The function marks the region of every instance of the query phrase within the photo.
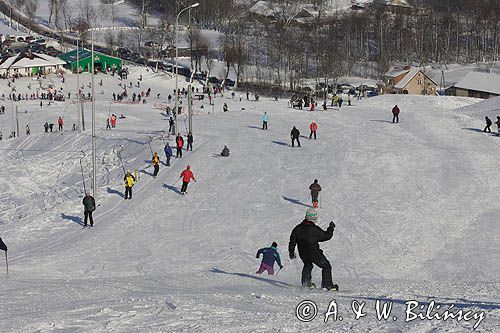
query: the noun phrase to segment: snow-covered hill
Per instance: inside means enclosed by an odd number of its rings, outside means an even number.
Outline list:
[[[495,154],[500,138],[481,132],[484,116],[492,110],[468,98],[407,96],[385,96],[353,102],[353,106],[321,112],[290,110],[285,100],[250,100],[217,96],[214,109],[205,101],[195,101],[194,149],[168,167],[161,165],[158,178],[151,178],[151,152],[158,151],[164,162],[163,143],[174,140],[164,132],[168,125],[167,116],[153,107],[155,102],[164,102],[174,86],[173,79],[135,68],[130,75],[130,81],[143,74],[141,88],[129,89],[129,94],[152,88],[147,104],[110,104],[111,93],[121,91],[117,77],[103,76],[102,94],[97,95],[98,201],[94,229],[82,229],[82,193],[81,156],[86,186],[90,187],[90,150],[89,123],[85,133],[70,132],[70,124],[77,122],[75,105],[67,101],[40,108],[37,100],[19,103],[21,129],[30,123],[32,136],[0,141],[1,196],[0,235],[10,248],[10,276],[0,276],[0,331],[7,332],[259,332],[375,331],[380,332],[462,332],[471,330],[476,320],[417,320],[404,323],[405,301],[416,300],[427,306],[433,299],[445,308],[454,303],[454,310],[485,311],[478,330],[495,331],[500,326],[499,258],[498,193],[500,189]],[[323,187],[319,223],[324,228],[332,219],[337,225],[333,239],[322,244],[341,289],[337,294],[293,288],[300,284],[301,262],[288,260],[287,245],[291,229],[302,220],[310,202],[307,187],[316,177]],[[254,254],[261,247],[268,246],[276,240],[285,268],[275,277],[254,275],[259,263]],[[320,315],[308,324],[295,319],[295,307],[305,298],[317,302]],[[302,148],[289,147],[291,126],[297,126],[306,137],[312,119],[319,124],[318,141],[301,138]],[[123,169],[139,170],[140,176],[132,200],[123,201]],[[179,196],[177,178],[188,163],[199,181],[191,184],[187,196]],[[376,299],[394,302],[393,313],[399,320],[377,321],[374,308]],[[321,318],[332,298],[338,302],[343,321],[324,323]],[[67,130],[63,133],[43,134],[43,122],[54,122],[63,114]],[[351,308],[352,300],[365,301],[367,316],[355,321]],[[11,102],[4,102],[8,110],[0,118],[4,139],[11,126]],[[119,121],[116,129],[105,131],[105,120],[109,113],[127,116]],[[392,124],[391,108],[396,103],[401,109],[400,124]],[[264,110],[270,114],[269,131],[259,130]],[[217,156],[224,144],[229,146],[232,155],[226,159]],[[67,77],[64,90],[77,90],[73,76]],[[22,79],[15,84],[19,92],[28,91],[28,80]],[[63,85],[52,76],[43,84]],[[185,115],[180,117],[181,131],[185,133]],[[318,268],[313,270],[314,281],[321,280]],[[222,103],[228,103],[230,112],[222,113]],[[90,120],[90,105],[86,104],[86,121]],[[84,75],[82,79],[85,86],[90,79]]]

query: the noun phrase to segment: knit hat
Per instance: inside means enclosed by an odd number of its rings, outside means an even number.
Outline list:
[[[276,248],[278,245],[276,242],[273,242],[271,246],[272,247]]]
[[[311,222],[316,222],[318,215],[316,209],[312,208],[310,208],[306,211],[305,220]]]

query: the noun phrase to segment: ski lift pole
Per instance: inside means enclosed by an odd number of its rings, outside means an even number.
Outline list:
[[[83,155],[80,159],[81,172],[83,184],[84,191],[85,195],[87,193],[86,190],[84,174],[82,161],[85,156],[86,156],[84,151],[81,151]]]
[[[123,173],[126,174],[125,168],[123,162],[121,153],[123,152],[123,147],[124,146],[120,145],[120,149],[121,150],[117,151],[117,155],[120,160],[122,167]]]

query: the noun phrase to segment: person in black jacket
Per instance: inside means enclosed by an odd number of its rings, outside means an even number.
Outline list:
[[[88,226],[87,225],[87,221],[89,218],[90,222],[90,226],[93,227],[93,219],[92,214],[95,209],[95,199],[87,192],[85,197],[83,199],[82,203],[84,206],[84,227]]]
[[[318,206],[318,202],[319,192],[321,191],[321,187],[319,184],[317,179],[315,179],[313,183],[309,186],[310,192],[311,190],[311,194],[313,206],[315,208],[319,207]]]
[[[322,282],[321,287],[329,290],[334,289],[338,289],[338,286],[334,285],[332,281],[331,266],[327,259],[320,248],[318,243],[332,239],[335,224],[331,221],[326,231],[323,230],[315,224],[318,216],[316,209],[312,208],[307,210],[305,220],[294,228],[290,236],[289,249],[289,255],[291,259],[295,259],[295,248],[297,244],[300,257],[304,264],[301,281],[303,287],[314,287],[311,281],[311,272],[314,264],[322,269]]]
[[[294,126],[292,130],[291,129],[291,133],[292,147],[294,147],[294,143],[296,139],[299,148],[300,147],[301,147],[299,139],[300,135],[300,131]]]
[[[488,133],[492,133],[491,132],[490,126],[492,125],[492,121],[486,116],[485,118],[486,122],[486,126],[483,131]]]
[[[192,146],[193,142],[193,136],[191,132],[189,132],[187,136],[187,144],[186,151],[193,150]]]

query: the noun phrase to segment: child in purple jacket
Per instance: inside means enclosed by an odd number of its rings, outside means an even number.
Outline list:
[[[273,242],[270,248],[263,248],[259,249],[255,258],[259,258],[262,253],[263,257],[259,270],[255,274],[262,274],[266,269],[269,275],[274,275],[274,264],[276,261],[281,270],[282,266],[279,254],[277,250],[277,243]]]

